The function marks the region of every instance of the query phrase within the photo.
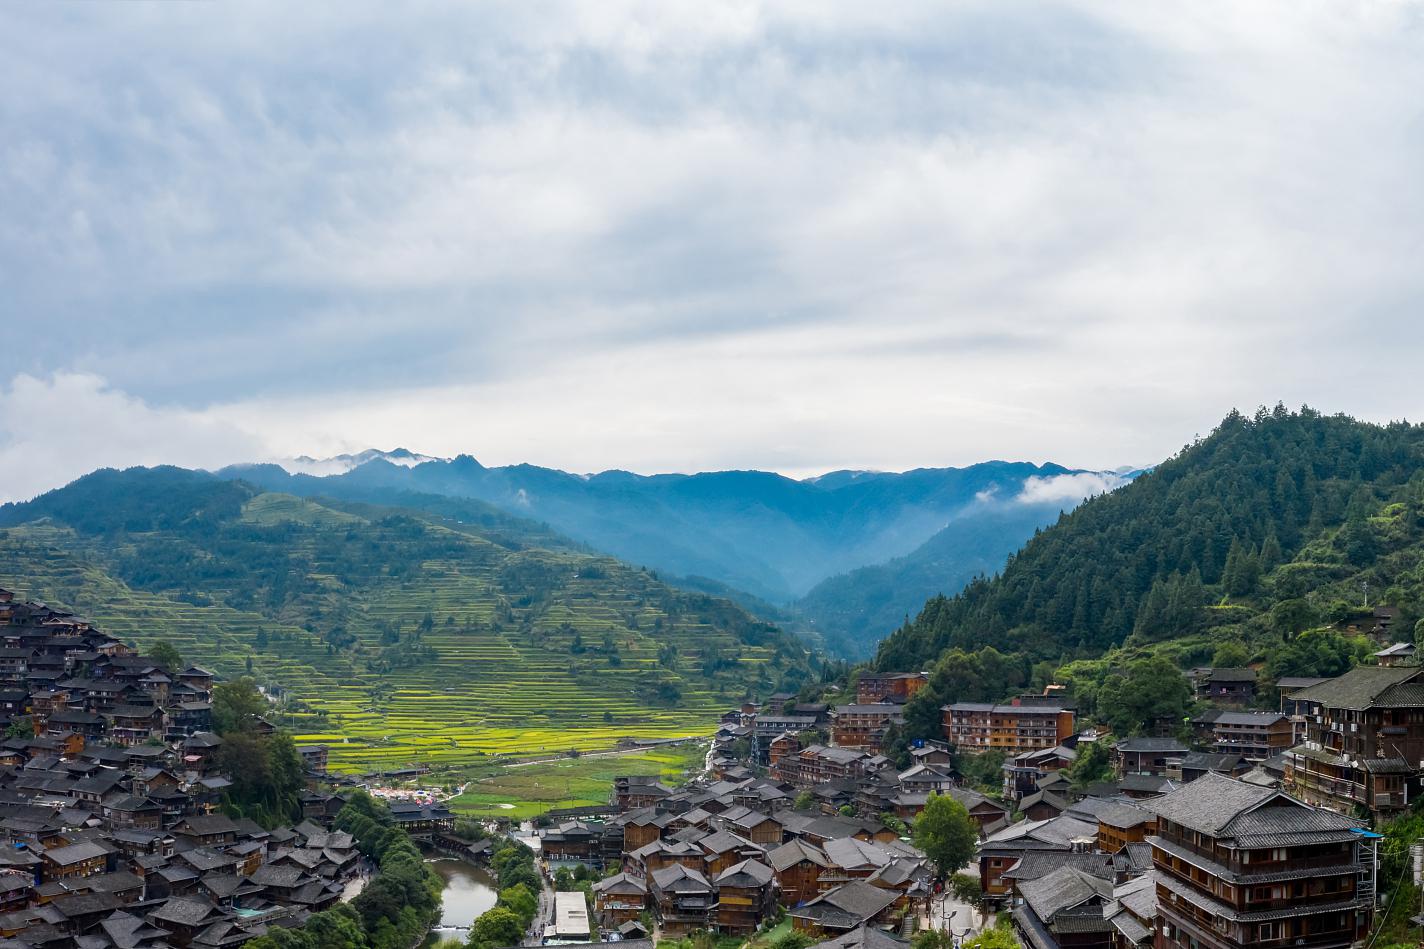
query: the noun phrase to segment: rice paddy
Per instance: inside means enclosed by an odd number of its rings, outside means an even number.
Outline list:
[[[360,771],[421,765],[454,769],[501,756],[607,749],[623,738],[666,738],[710,735],[719,713],[753,682],[769,683],[786,661],[777,651],[784,640],[724,601],[670,589],[644,570],[580,552],[498,544],[473,530],[431,519],[371,517],[284,495],[258,494],[248,501],[230,539],[201,542],[160,532],[99,540],[46,521],[0,530],[0,586],[74,610],[140,647],[162,639],[223,677],[251,674],[281,699],[280,717],[301,744],[326,743],[333,770]],[[196,580],[180,583],[143,570],[143,551],[190,545]],[[241,541],[242,556],[255,563],[279,559],[285,572],[228,571],[220,558]]]
[[[450,802],[456,813],[480,817],[530,818],[550,809],[608,804],[614,778],[626,774],[658,775],[665,783],[674,786],[685,782],[692,773],[700,769],[706,752],[706,743],[697,742],[632,754],[595,758],[574,758],[515,767],[474,769],[464,791]]]

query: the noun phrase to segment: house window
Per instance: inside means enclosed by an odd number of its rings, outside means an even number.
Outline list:
[[[1263,941],[1277,939],[1276,930],[1276,923],[1264,923],[1259,925],[1258,930],[1258,938]]]

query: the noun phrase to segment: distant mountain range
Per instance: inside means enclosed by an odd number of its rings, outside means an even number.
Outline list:
[[[390,451],[369,449],[356,453],[341,454],[323,459],[319,459],[304,455],[280,461],[280,465],[289,472],[318,476],[324,476],[345,473],[369,462],[379,460],[403,467],[410,467],[427,462],[447,460],[436,457],[415,453],[403,448],[397,448]]]
[[[431,496],[478,499],[515,515],[548,524],[562,534],[628,562],[654,569],[686,586],[727,595],[782,624],[815,628],[833,651],[861,656],[935,592],[955,593],[977,573],[996,571],[1033,533],[1084,498],[1124,484],[1134,473],[1085,471],[1052,464],[992,461],[961,468],[918,469],[902,473],[839,471],[801,481],[758,470],[646,475],[614,470],[586,476],[530,465],[487,467],[467,455],[441,460],[398,449],[284,463],[233,466],[217,474],[296,495],[428,507]]]

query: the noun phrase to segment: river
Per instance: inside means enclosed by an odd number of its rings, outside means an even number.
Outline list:
[[[486,869],[460,859],[442,857],[427,861],[446,883],[442,895],[442,915],[439,925],[432,930],[430,943],[445,938],[457,938],[463,941],[467,935],[464,927],[469,927],[474,919],[496,904],[497,894],[493,877]]]

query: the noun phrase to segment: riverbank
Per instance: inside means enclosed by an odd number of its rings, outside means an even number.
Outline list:
[[[494,877],[487,869],[462,859],[440,856],[425,861],[444,883],[440,920],[431,930],[430,935],[434,941],[451,938],[464,940],[473,921],[496,904],[498,896]]]

